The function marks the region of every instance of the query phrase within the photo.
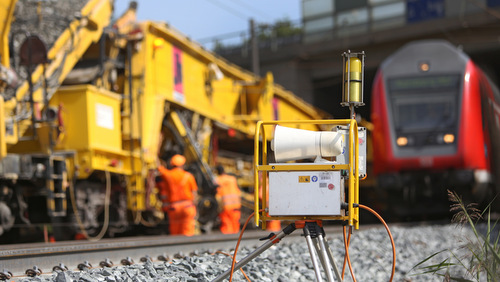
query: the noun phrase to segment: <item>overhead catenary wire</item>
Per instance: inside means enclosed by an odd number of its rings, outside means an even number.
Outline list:
[[[232,3],[245,7],[247,9],[251,10],[260,16],[264,16],[269,19],[272,19],[273,17],[265,12],[261,10],[254,7],[255,6],[250,5],[243,1],[239,0],[233,0]]]
[[[244,14],[239,11],[216,0],[208,0],[208,2],[210,2],[215,6],[228,12],[235,16],[236,16],[245,20],[247,20],[251,17]]]
[[[235,16],[239,17],[248,21],[249,19],[258,18],[257,22],[262,23],[262,26],[269,27],[269,26],[273,27],[280,21],[284,20],[289,22],[294,25],[297,23],[302,25],[302,19],[288,20],[288,16],[281,17],[281,20],[276,18],[262,10],[256,8],[252,5],[240,0],[236,0],[229,2],[242,8],[236,9],[227,5],[218,0],[207,0],[213,5],[230,13]],[[238,31],[230,32],[196,39],[196,41],[203,45],[203,44],[212,43],[215,41],[223,41],[232,39],[237,38],[242,38],[249,37],[250,33],[248,29]],[[239,10],[250,12],[250,14],[244,14]],[[265,16],[265,20],[261,19]]]

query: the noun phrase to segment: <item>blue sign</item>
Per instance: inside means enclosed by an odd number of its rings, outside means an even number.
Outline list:
[[[311,178],[312,182],[317,182],[318,181],[318,177],[316,176],[312,176],[312,180]]]
[[[410,23],[418,22],[432,19],[443,18],[445,15],[445,5],[444,0],[407,0],[407,22]]]

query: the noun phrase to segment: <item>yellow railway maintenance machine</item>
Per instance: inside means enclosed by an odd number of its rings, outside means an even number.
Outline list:
[[[322,220],[333,220],[345,222],[352,227],[359,229],[359,182],[366,174],[366,130],[356,124],[354,108],[363,105],[363,88],[364,52],[354,53],[348,52],[343,54],[344,61],[343,94],[342,105],[350,107],[350,119],[295,121],[259,121],[256,129],[255,140],[254,172],[255,180],[255,223],[265,229],[267,220],[284,220],[293,222],[277,234],[270,234],[267,242],[234,265],[233,269],[228,270],[213,281],[221,281],[267,249],[298,228],[302,228],[309,249],[317,280],[323,281],[318,256],[328,281],[334,281],[334,273],[338,281],[343,280],[334,262],[333,255],[324,236]],[[317,125],[324,131],[310,131],[299,128],[313,124]],[[259,205],[259,188],[262,199]],[[269,146],[274,154],[268,153]]]

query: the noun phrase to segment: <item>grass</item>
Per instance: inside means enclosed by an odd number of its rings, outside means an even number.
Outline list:
[[[484,281],[493,282],[500,281],[500,232],[497,231],[497,235],[492,234],[494,230],[498,230],[498,220],[492,223],[491,214],[491,203],[482,213],[477,209],[475,204],[464,204],[460,196],[454,192],[448,190],[449,199],[452,203],[450,211],[454,212],[452,222],[460,226],[469,225],[474,235],[472,238],[467,238],[467,242],[461,246],[467,250],[467,255],[463,256],[458,256],[451,250],[447,249],[436,252],[414,266],[412,270],[419,271],[417,275],[430,274],[441,276],[444,281]],[[462,277],[453,276],[449,271],[451,267],[459,267],[464,269],[466,274]],[[438,263],[430,264],[430,261],[438,257],[442,257],[444,253],[449,253],[448,257],[442,260]],[[481,233],[483,228],[486,229]]]

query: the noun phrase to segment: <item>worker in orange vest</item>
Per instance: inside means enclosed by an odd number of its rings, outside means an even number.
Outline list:
[[[197,193],[198,187],[193,175],[189,172],[185,171],[183,167],[186,161],[185,157],[177,154],[172,157],[170,161],[172,168],[170,170],[161,165],[158,168],[162,178],[167,185],[163,185],[161,194],[163,194],[165,198],[165,202],[164,211],[167,212],[169,220],[169,230],[171,235],[182,235],[191,236],[195,234],[196,218],[197,211],[196,209]]]
[[[236,177],[225,173],[223,166],[220,165],[216,168],[218,176],[216,180],[218,185],[216,196],[221,212],[218,214],[221,221],[220,229],[223,234],[231,234],[238,233],[240,229],[241,207],[241,192],[237,184]]]

